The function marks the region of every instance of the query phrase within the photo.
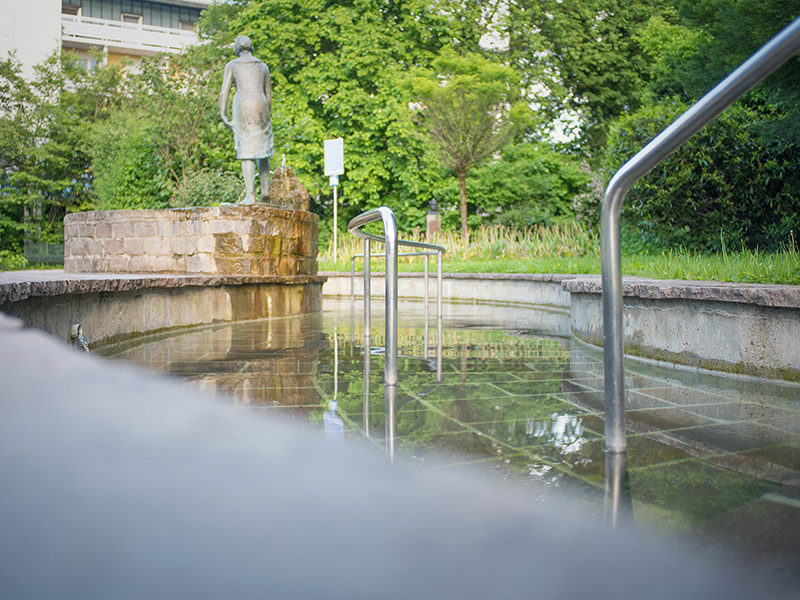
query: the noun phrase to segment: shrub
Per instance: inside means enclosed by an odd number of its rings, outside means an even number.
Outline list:
[[[98,208],[105,210],[122,209],[165,208],[169,206],[171,187],[166,169],[157,150],[158,128],[155,124],[131,112],[120,111],[107,120],[97,124],[93,132],[91,152],[94,177],[94,195]]]
[[[224,203],[235,203],[243,193],[244,185],[241,175],[212,170],[202,170],[188,176],[186,182],[178,188],[170,201],[170,205],[176,207],[205,206],[214,206]]]
[[[700,251],[718,251],[724,246],[773,250],[786,243],[793,228],[797,227],[797,215],[800,210],[800,174],[796,167],[800,154],[797,147],[789,141],[762,137],[758,132],[778,116],[751,107],[738,104],[729,108],[632,187],[623,206],[623,240],[635,249],[680,247]],[[686,110],[687,106],[675,102],[644,107],[633,114],[621,117],[611,130],[603,161],[605,181],[609,180],[616,170]],[[599,203],[590,207],[593,221],[599,220]]]
[[[575,197],[587,191],[590,176],[574,161],[547,148],[527,143],[505,146],[498,159],[471,170],[467,177],[467,197],[471,206],[469,222],[471,228],[489,224],[522,229],[568,221],[574,216],[572,205]],[[458,202],[458,187],[453,181],[445,191],[445,207]],[[443,217],[447,226],[454,226],[457,215],[454,211],[443,212]]]

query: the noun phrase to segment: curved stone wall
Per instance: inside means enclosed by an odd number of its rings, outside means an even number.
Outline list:
[[[71,324],[81,324],[87,342],[92,345],[123,339],[143,333],[218,322],[297,315],[321,311],[322,305],[322,286],[325,277],[179,276],[100,274],[73,275],[55,271],[0,273],[0,311],[19,318],[27,324],[68,342]]]

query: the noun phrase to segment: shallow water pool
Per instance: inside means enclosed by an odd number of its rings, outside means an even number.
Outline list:
[[[434,322],[426,324],[419,305],[402,306],[399,333],[399,383],[388,420],[383,384],[382,315],[374,315],[369,349],[366,353],[362,321],[345,306],[327,302],[327,312],[299,317],[232,323],[145,337],[102,348],[98,353],[182,378],[189,385],[218,393],[236,409],[291,419],[337,443],[359,443],[432,470],[478,469],[492,482],[521,486],[534,502],[566,492],[589,512],[602,515],[605,495],[603,439],[602,356],[598,350],[566,337],[569,317],[562,312],[450,305],[440,338]],[[627,364],[628,448],[622,517],[699,545],[722,557],[740,556],[768,575],[800,581],[800,387],[707,374],[632,361]]]

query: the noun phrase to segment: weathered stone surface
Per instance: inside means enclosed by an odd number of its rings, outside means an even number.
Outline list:
[[[65,219],[65,271],[81,273],[153,273],[176,274],[194,273],[248,275],[259,276],[316,275],[318,216],[303,211],[283,209],[265,205],[231,206],[161,210],[95,211],[70,214]],[[296,188],[292,188],[295,197],[299,193]]]
[[[281,276],[225,275],[167,275],[101,274],[73,274],[58,270],[47,271],[22,271],[0,272],[0,305],[21,301],[30,298],[56,296],[68,294],[79,294],[134,291],[145,289],[169,289],[189,287],[214,287],[251,284],[268,284],[301,285],[311,283],[323,283],[327,278],[320,276],[309,276],[295,277]]]
[[[679,299],[739,303],[771,307],[800,308],[800,286],[697,281],[675,280],[656,280],[640,278],[624,278],[623,283],[623,296],[654,300],[665,299]],[[578,276],[564,281],[562,285],[567,292],[574,293],[599,294],[603,291],[600,276]]]
[[[309,193],[297,178],[293,170],[287,166],[280,166],[274,172],[270,181],[269,190],[269,204],[276,207],[301,211],[308,211],[309,207],[310,199]]]

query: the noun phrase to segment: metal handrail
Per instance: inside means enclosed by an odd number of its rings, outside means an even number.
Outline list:
[[[602,204],[601,228],[602,297],[603,307],[605,394],[606,413],[605,424],[605,448],[608,453],[621,453],[626,451],[623,352],[622,287],[620,238],[620,212],[627,190],[638,180],[663,160],[737,99],[794,55],[800,48],[800,18],[783,30],[702,98],[620,168],[607,186]]]
[[[437,301],[438,349],[437,366],[437,378],[441,379],[442,309],[442,256],[445,251],[443,247],[428,243],[399,240],[396,222],[393,211],[387,207],[380,207],[360,214],[348,223],[348,231],[364,240],[364,292],[365,381],[369,374],[369,354],[371,346],[370,342],[371,242],[379,242],[385,244],[385,341],[384,390],[386,422],[386,440],[387,454],[390,461],[394,461],[396,442],[396,399],[398,374],[397,363],[397,335],[398,327],[397,308],[398,300],[397,285],[398,263],[398,247],[402,245],[435,252],[438,256],[437,271],[438,294]],[[359,229],[365,225],[379,220],[383,222],[384,236],[369,233]],[[428,284],[428,260],[426,255],[425,261],[426,317],[426,352],[427,348]],[[365,385],[364,410],[368,415],[369,397],[368,384]],[[351,307],[353,294],[352,283],[352,271],[354,262],[351,258]],[[427,251],[413,254],[429,254]],[[366,420],[365,427],[369,427]]]
[[[423,249],[430,252],[420,253],[410,253],[408,255],[437,254],[437,316],[439,328],[439,335],[441,335],[442,303],[442,254],[447,251],[444,247],[433,244],[398,239],[397,226],[393,211],[387,207],[381,207],[365,212],[351,220],[347,226],[350,233],[365,240],[364,245],[364,285],[365,337],[369,335],[370,306],[370,241],[385,243],[385,329],[386,357],[384,378],[387,385],[397,385],[397,296],[398,246],[404,246]],[[381,236],[360,230],[365,224],[382,220],[385,235]],[[426,310],[428,305],[427,286],[427,257],[425,262]]]

